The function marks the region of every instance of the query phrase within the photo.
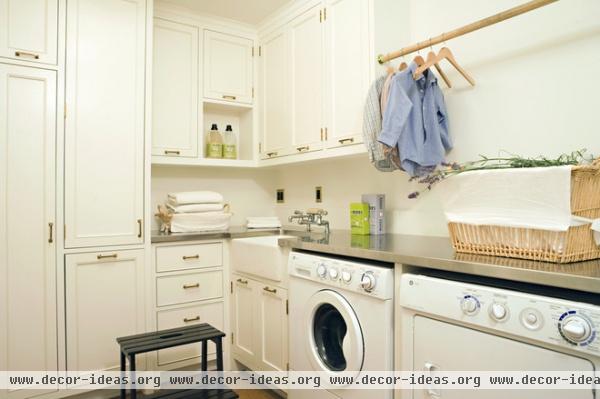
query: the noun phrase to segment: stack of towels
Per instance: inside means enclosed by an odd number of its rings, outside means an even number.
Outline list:
[[[177,233],[228,230],[231,214],[229,211],[229,206],[224,203],[223,196],[217,192],[207,191],[194,191],[192,192],[181,192],[168,194],[167,208],[173,213],[170,225],[170,230]]]
[[[247,217],[247,228],[252,229],[268,229],[281,228],[281,224],[280,220],[276,217]]]

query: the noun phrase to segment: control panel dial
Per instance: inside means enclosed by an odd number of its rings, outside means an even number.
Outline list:
[[[337,268],[332,267],[332,268],[329,269],[329,276],[331,280],[337,280],[339,276],[339,272]]]
[[[341,278],[343,282],[348,283],[350,283],[352,279],[352,273],[347,270],[343,270],[341,274]]]
[[[322,278],[325,278],[327,275],[327,269],[325,265],[323,264],[319,264],[317,267],[316,271],[318,276]]]
[[[573,344],[591,343],[595,337],[595,332],[592,323],[586,318],[576,314],[573,310],[562,315],[559,321],[558,326],[559,331],[564,339]]]
[[[472,315],[476,314],[479,310],[480,306],[480,304],[477,298],[471,295],[465,295],[461,301],[460,305],[462,310],[464,314],[468,315]]]
[[[490,306],[489,313],[491,318],[497,321],[503,321],[507,319],[508,317],[508,310],[505,304],[495,302]]]
[[[375,288],[376,284],[376,279],[375,275],[371,272],[366,272],[362,275],[361,279],[360,284],[363,289],[368,292],[372,291]]]

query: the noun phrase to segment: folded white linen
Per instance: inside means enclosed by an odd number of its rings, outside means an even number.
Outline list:
[[[167,206],[173,213],[193,213],[204,212],[219,211],[223,211],[225,205],[221,203],[209,203],[195,204],[177,205],[173,205],[167,202]]]
[[[192,191],[188,192],[184,192],[168,193],[168,203],[174,206],[192,204],[223,203],[223,196],[217,192],[209,191]]]
[[[570,204],[571,190],[571,166],[561,166],[559,167],[529,168],[472,171],[450,177],[441,185],[444,208],[448,221],[478,225],[488,225],[538,229],[557,231],[566,231],[572,223]]]
[[[280,228],[282,225],[278,217],[274,217],[268,216],[270,217],[247,217],[246,222],[246,228]]]
[[[197,232],[208,231],[225,230],[229,228],[229,222],[232,215],[231,213],[221,212],[203,212],[201,213],[189,213],[173,214],[171,222],[171,232]]]

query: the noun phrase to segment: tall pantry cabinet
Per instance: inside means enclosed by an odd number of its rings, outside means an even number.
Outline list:
[[[146,207],[148,191],[145,182],[150,165],[146,135],[147,117],[149,40],[153,5],[151,0],[0,0],[0,370],[96,370],[113,368],[118,362],[117,336],[145,331],[145,250],[149,248],[144,220],[149,211]],[[42,395],[49,391],[16,390],[11,392],[0,391],[0,398],[19,399]],[[65,388],[57,385],[50,392]],[[101,317],[108,314],[119,317]]]

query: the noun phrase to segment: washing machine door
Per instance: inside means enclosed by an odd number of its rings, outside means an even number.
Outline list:
[[[364,356],[364,342],[360,323],[350,303],[340,294],[331,290],[323,290],[314,294],[307,303],[304,326],[310,330],[305,341],[307,353],[314,371],[327,372],[333,375],[343,372],[358,375],[362,368]]]

